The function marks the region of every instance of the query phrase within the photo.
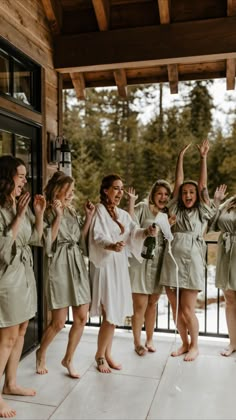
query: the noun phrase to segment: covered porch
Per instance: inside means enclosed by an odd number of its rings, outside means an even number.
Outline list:
[[[120,371],[114,371],[110,374],[102,374],[97,371],[94,359],[98,331],[96,327],[86,327],[82,339],[75,356],[75,365],[81,375],[80,379],[76,380],[69,377],[60,363],[67,344],[67,338],[70,326],[66,326],[49,348],[47,364],[49,374],[41,376],[35,373],[35,350],[21,361],[18,372],[19,382],[27,386],[34,387],[38,394],[34,397],[20,397],[6,396],[11,406],[18,411],[16,419],[44,420],[49,419],[120,419],[144,420],[171,419],[202,419],[235,419],[235,399],[236,375],[232,372],[236,371],[236,353],[227,358],[220,355],[220,350],[226,346],[228,340],[224,338],[199,337],[200,354],[194,362],[184,362],[182,357],[174,358],[170,356],[171,350],[180,344],[179,336],[173,334],[155,333],[154,341],[157,348],[157,353],[149,353],[140,358],[133,350],[133,339],[131,331],[116,329],[113,348],[114,358],[120,361],[124,368]]]

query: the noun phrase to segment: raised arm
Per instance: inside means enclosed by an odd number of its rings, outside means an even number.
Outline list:
[[[209,142],[206,138],[201,144],[202,145],[197,145],[200,155],[200,172],[198,184],[198,188],[200,199],[209,205],[210,201],[207,186],[207,157],[209,149]]]
[[[187,145],[186,145],[179,153],[176,165],[175,178],[175,183],[173,192],[173,196],[174,198],[178,197],[179,189],[184,180],[184,176],[183,163],[184,155],[188,148],[190,147],[191,143]]]
[[[131,217],[134,219],[135,214],[134,211],[135,201],[137,200],[138,196],[139,195],[135,195],[135,189],[133,187],[129,187],[127,191],[125,191],[128,197],[128,206],[127,210]]]
[[[220,186],[216,188],[214,195],[214,203],[217,208],[218,208],[222,201],[227,197],[228,193],[226,192],[227,188],[227,185],[225,184],[221,184]]]
[[[88,233],[93,216],[95,212],[95,207],[93,203],[89,200],[88,199],[84,206],[85,212],[85,221],[81,231],[81,233],[86,240]]]

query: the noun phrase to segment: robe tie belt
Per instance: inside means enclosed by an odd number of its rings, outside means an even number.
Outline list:
[[[69,250],[70,249],[74,247],[74,246],[78,246],[78,242],[74,240],[67,240],[63,241],[58,241],[58,246],[67,245],[68,245]]]
[[[224,232],[222,235],[223,244],[225,249],[226,253],[230,251],[232,243],[236,243],[236,234],[235,234],[228,232]]]
[[[21,247],[19,247],[20,251],[20,259],[23,264],[28,263],[31,267],[33,266],[33,262],[31,249],[29,245],[25,245]]]

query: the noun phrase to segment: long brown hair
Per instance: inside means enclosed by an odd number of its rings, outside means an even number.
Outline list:
[[[124,227],[118,219],[117,213],[114,204],[110,202],[104,190],[108,189],[113,185],[114,181],[119,180],[123,182],[120,176],[116,174],[112,174],[105,176],[102,180],[102,181],[100,189],[100,202],[104,205],[112,219],[119,225],[122,234],[123,232],[124,234]]]
[[[23,160],[19,158],[15,157],[11,155],[5,155],[0,157],[0,205],[3,207],[10,207],[14,204],[11,195],[15,187],[14,176],[17,175],[17,168],[20,166],[26,166]]]

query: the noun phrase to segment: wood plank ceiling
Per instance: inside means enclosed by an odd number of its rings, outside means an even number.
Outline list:
[[[178,93],[178,81],[202,80],[207,79],[226,78],[226,90],[235,89],[236,40],[236,0],[77,0],[41,0],[49,22],[54,41],[54,65],[56,70],[63,74],[63,88],[74,88],[79,99],[85,99],[86,88],[94,87],[117,86],[118,92],[121,97],[125,98],[127,94],[127,85],[169,82],[171,93]]]

